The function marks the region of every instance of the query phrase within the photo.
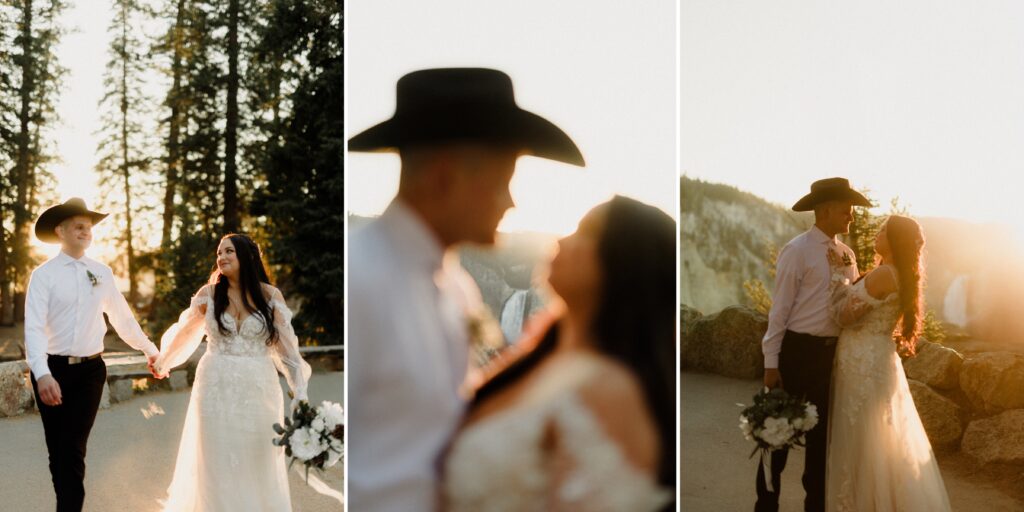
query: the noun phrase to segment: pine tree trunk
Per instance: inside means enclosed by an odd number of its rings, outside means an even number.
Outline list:
[[[122,3],[122,40],[121,108],[121,140],[123,184],[125,197],[125,209],[126,223],[125,234],[127,257],[129,285],[129,303],[133,305],[137,302],[137,286],[136,265],[133,244],[131,188],[130,180],[131,170],[129,159],[128,124],[128,68],[127,29],[128,20],[127,5]]]
[[[180,105],[182,70],[182,52],[185,5],[185,0],[179,0],[177,6],[176,20],[172,35],[172,87],[170,95],[171,99],[170,103],[171,113],[169,121],[168,158],[166,170],[166,185],[163,204],[163,212],[161,242],[161,249],[165,251],[169,250],[174,219],[174,202],[180,171],[181,160],[180,153],[180,127],[181,112]],[[157,279],[161,280],[168,274],[162,263],[157,265]]]
[[[14,316],[13,299],[10,280],[8,279],[9,273],[7,253],[7,234],[0,224],[0,325],[5,326],[10,326],[14,324]],[[3,207],[2,201],[0,204],[0,219],[4,218]]]
[[[238,90],[239,84],[238,63],[239,45],[238,40],[239,0],[229,0],[228,16],[228,57],[227,102],[225,140],[224,193],[224,208],[223,213],[225,233],[238,232],[240,223],[239,216],[239,203],[237,185],[238,176],[237,167],[237,138],[239,114],[238,109]]]
[[[29,152],[32,95],[35,87],[34,80],[34,55],[32,50],[33,42],[32,36],[33,10],[32,0],[24,0],[22,7],[21,42],[22,58],[20,64],[21,72],[23,77],[19,93],[20,106],[18,115],[19,127],[17,138],[16,181],[17,200],[14,206],[14,230],[12,248],[14,286],[18,284],[26,273],[27,261],[28,229],[29,220],[27,206],[29,182],[30,150]]]

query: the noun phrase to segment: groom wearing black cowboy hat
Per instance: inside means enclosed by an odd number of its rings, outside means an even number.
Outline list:
[[[870,207],[870,201],[851,187],[846,178],[829,178],[813,182],[810,191],[793,205],[794,212],[814,211],[815,223],[809,230],[794,238],[780,251],[777,261],[775,286],[768,328],[762,342],[764,358],[764,385],[769,388],[782,387],[791,395],[805,398],[817,407],[820,422],[806,434],[805,466],[802,481],[806,492],[805,511],[825,511],[825,483],[829,397],[832,367],[840,328],[829,314],[829,295],[832,272],[829,261],[842,262],[842,271],[852,282],[858,275],[855,253],[838,239],[838,235],[847,233],[852,222],[854,206]],[[757,493],[756,512],[777,512],[782,472],[786,465],[789,450],[772,451],[769,459],[770,475],[765,474],[764,464],[759,465],[756,486]]]
[[[469,347],[466,313],[482,302],[472,280],[453,258],[443,258],[447,249],[462,242],[492,244],[503,213],[514,205],[508,188],[519,155],[531,155],[580,166],[585,165],[580,151],[567,134],[546,119],[520,108],[514,100],[512,80],[505,74],[488,68],[421,69],[398,80],[396,109],[393,117],[350,138],[349,151],[393,151],[401,157],[400,183],[396,198],[381,216],[352,236],[349,255],[349,390],[360,399],[350,405],[348,429],[355,440],[347,454],[352,465],[361,469],[349,476],[348,506],[355,511],[427,510],[438,503],[435,461],[460,420],[464,405],[457,390],[467,374]]]
[[[124,297],[115,287],[113,273],[108,266],[84,255],[91,243],[93,226],[108,215],[89,210],[81,198],[72,198],[64,203],[50,207],[40,215],[35,224],[35,236],[43,242],[61,244],[61,252],[32,271],[28,287],[25,310],[25,350],[37,405],[43,424],[58,512],[82,510],[85,493],[83,482],[87,441],[97,413],[106,380],[106,367],[102,358],[104,336],[107,329],[103,314],[106,313],[119,336],[132,347],[145,353],[151,364],[160,352],[142,331]]]

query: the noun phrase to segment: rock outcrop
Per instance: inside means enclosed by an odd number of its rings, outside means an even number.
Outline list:
[[[943,390],[952,390],[958,388],[961,368],[964,360],[963,356],[956,351],[938,344],[926,341],[922,341],[918,344],[916,356],[905,359],[903,364],[907,377],[921,382],[935,388]]]
[[[969,424],[964,434],[961,446],[963,451],[983,463],[1003,463],[1024,464],[1024,409],[1016,409],[1003,412],[995,416],[974,421]]]
[[[1011,409],[1024,409],[1024,355],[1007,352],[993,352],[978,355],[968,359],[964,363],[960,373],[960,387],[974,408],[985,414],[992,414]]]
[[[0,417],[16,416],[34,408],[34,396],[28,374],[27,366],[24,361],[14,361],[10,362],[0,363]]]
[[[681,316],[689,316],[692,320],[692,329],[683,328],[686,335],[681,347],[682,367],[738,378],[760,378],[763,374],[763,357],[761,347],[761,340],[767,328],[767,317],[749,308],[738,306],[732,306],[712,315],[701,317],[695,311],[683,312]]]
[[[957,446],[963,433],[961,409],[956,403],[940,394],[924,383],[914,380],[908,380],[909,387],[916,407],[931,444],[938,448],[953,448]]]

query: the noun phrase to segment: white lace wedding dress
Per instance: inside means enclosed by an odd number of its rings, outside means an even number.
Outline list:
[[[671,499],[669,492],[657,486],[653,478],[633,467],[616,444],[606,435],[598,421],[578,395],[578,389],[590,379],[601,378],[601,365],[590,356],[580,356],[550,364],[515,404],[469,425],[454,438],[446,463],[443,481],[446,510],[459,512],[552,511],[654,511],[666,505]],[[556,428],[561,454],[552,454],[545,441],[549,428]]]
[[[262,316],[252,314],[237,324],[233,316],[225,312],[223,319],[228,334],[219,333],[208,286],[192,298],[190,306],[162,337],[161,354],[156,363],[158,371],[165,372],[185,362],[196,349],[205,334],[208,341],[207,350],[198,363],[172,481],[163,508],[165,512],[271,512],[292,511],[283,447],[273,446],[273,424],[282,422],[284,416],[283,397],[277,371],[283,373],[296,399],[305,399],[310,367],[299,355],[297,339],[291,326],[291,313],[277,291],[270,302],[279,339],[273,346],[267,346]]]
[[[892,334],[899,317],[898,293],[894,293],[882,301],[874,298],[867,293],[864,278],[852,285],[844,282],[841,274],[833,273],[832,312],[841,325],[845,325],[838,342],[833,373],[826,490],[826,509],[831,512],[916,511],[940,512],[951,510],[948,498],[936,460],[912,398]],[[877,271],[896,272],[891,266],[882,266]]]

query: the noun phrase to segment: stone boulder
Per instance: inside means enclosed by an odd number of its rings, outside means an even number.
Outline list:
[[[0,363],[0,417],[6,417],[20,415],[34,407],[34,396],[27,370],[27,365],[22,361],[14,361],[10,362]]]
[[[703,317],[702,313],[695,309],[686,305],[682,305],[679,312],[680,326],[680,336],[679,340],[680,346],[680,366],[684,369],[688,367],[689,356],[688,351],[692,344],[696,323]]]
[[[964,434],[961,446],[963,451],[983,463],[1001,463],[1024,464],[1024,409],[1016,409],[1003,412],[995,416],[974,421],[969,424]]]
[[[109,382],[109,395],[111,403],[121,403],[129,400],[134,396],[134,392],[131,379],[120,379]]]
[[[109,409],[111,406],[111,400],[109,382],[104,382],[103,390],[102,391],[100,404],[99,409]]]
[[[963,432],[961,409],[955,402],[941,395],[924,383],[914,380],[908,380],[909,387],[916,407],[931,444],[938,448],[952,448],[957,446]]]
[[[993,352],[978,355],[968,359],[963,363],[959,380],[960,386],[973,408],[987,414],[994,414],[1004,410],[1024,408],[1024,355],[1007,352]]]
[[[761,347],[761,340],[767,329],[768,321],[766,316],[746,307],[740,306],[731,306],[715,314],[699,318],[692,323],[692,329],[682,350],[683,368],[690,368],[736,378],[757,379],[763,376],[763,357]]]
[[[951,390],[958,388],[960,372],[964,359],[962,355],[954,350],[932,342],[923,341],[918,345],[917,354],[913,357],[907,358],[903,363],[907,377],[921,382],[936,389]]]

